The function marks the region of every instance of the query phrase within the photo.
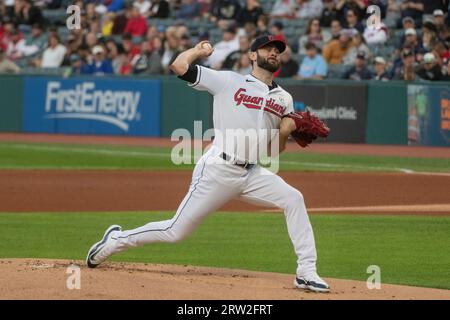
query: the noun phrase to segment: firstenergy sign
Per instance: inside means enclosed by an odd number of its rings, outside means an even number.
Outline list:
[[[47,84],[45,104],[45,118],[50,119],[81,119],[94,120],[108,123],[117,127],[126,132],[129,130],[130,122],[140,120],[140,116],[138,108],[141,97],[140,91],[120,90],[107,90],[97,89],[95,82],[85,82],[79,83],[70,88],[62,88],[61,82],[57,81],[49,81]]]

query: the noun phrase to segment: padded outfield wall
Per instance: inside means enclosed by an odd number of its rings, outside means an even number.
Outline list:
[[[169,137],[176,128],[185,128],[194,136],[194,121],[201,121],[203,132],[212,127],[212,98],[208,93],[194,90],[175,77],[76,77],[70,78],[39,76],[0,76],[0,132],[35,132],[77,134],[123,135],[138,136]],[[328,142],[410,145],[425,145],[450,146],[450,83],[431,83],[326,81],[309,81],[279,80],[280,85],[287,89],[293,96],[295,109],[300,110],[308,109],[317,114],[327,122],[332,130]]]

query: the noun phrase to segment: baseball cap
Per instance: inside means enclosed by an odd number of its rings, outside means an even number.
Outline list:
[[[285,41],[276,38],[275,36],[271,35],[262,35],[264,36],[257,37],[253,42],[251,45],[250,50],[253,52],[257,51],[260,48],[270,43],[273,43],[278,49],[280,53],[284,52],[286,48],[286,44]]]
[[[431,63],[435,62],[436,59],[433,53],[429,52],[430,53],[426,53],[423,58],[424,63]]]
[[[415,22],[413,18],[409,16],[405,17],[402,19],[402,24],[405,24],[406,22],[410,22],[414,24],[415,24]]]
[[[375,57],[374,61],[376,62],[374,63],[385,64],[386,64],[386,60],[382,57],[381,56],[376,56],[378,57]]]
[[[433,16],[444,16],[444,12],[442,10],[438,9],[437,9],[433,11]]]
[[[405,30],[405,36],[413,35],[417,35],[416,30],[412,28],[409,28]]]
[[[402,56],[405,57],[413,56],[414,55],[412,51],[408,49],[404,49],[402,53]]]
[[[360,51],[361,52],[358,52],[356,57],[360,59],[361,59],[365,60],[366,58],[366,56],[364,52]]]
[[[104,51],[103,47],[98,45],[97,45],[95,46],[94,46],[92,50],[92,54],[97,55],[95,54],[101,53],[105,52]]]

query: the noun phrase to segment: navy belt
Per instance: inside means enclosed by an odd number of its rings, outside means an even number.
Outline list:
[[[248,162],[233,162],[233,164],[241,167],[245,169],[249,170],[255,166],[256,165]],[[232,157],[225,153],[222,153],[221,156],[224,160],[229,161],[233,158]]]

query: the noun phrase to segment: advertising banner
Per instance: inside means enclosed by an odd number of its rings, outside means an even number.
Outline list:
[[[450,146],[450,88],[446,86],[410,85],[408,85],[408,145]]]
[[[26,77],[24,84],[24,99],[23,130],[28,132],[65,133],[111,135],[149,136],[160,136],[160,80],[103,79],[69,79],[38,77]]]
[[[327,141],[332,142],[359,143],[365,143],[367,106],[367,86],[364,84],[344,85],[324,84],[302,84],[300,85],[289,85],[284,88],[293,95],[294,103],[295,110],[309,110],[327,123],[331,130]]]

